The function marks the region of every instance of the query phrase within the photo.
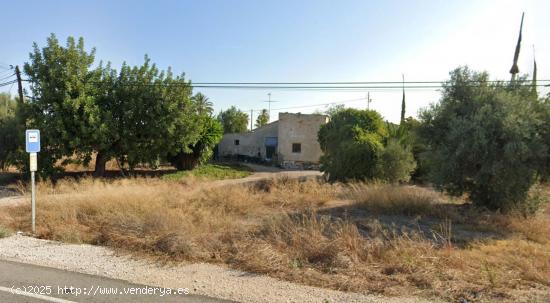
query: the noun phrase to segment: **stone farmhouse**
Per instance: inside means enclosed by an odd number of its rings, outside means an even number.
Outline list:
[[[311,114],[279,113],[279,120],[275,121],[249,132],[243,133],[235,133],[225,134],[218,146],[218,156],[222,158],[236,158],[242,160],[269,162],[275,163],[283,167],[290,168],[317,166],[322,153],[317,137],[318,132],[322,124],[328,123],[328,116],[319,114]]]

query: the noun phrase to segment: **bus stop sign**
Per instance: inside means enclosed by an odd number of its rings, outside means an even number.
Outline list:
[[[34,130],[26,130],[26,151],[29,153],[36,153],[40,152],[40,131],[38,130],[32,129]]]

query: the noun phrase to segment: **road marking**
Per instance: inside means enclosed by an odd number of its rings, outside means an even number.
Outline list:
[[[34,298],[39,299],[50,302],[57,303],[77,303],[77,302],[48,296],[22,291],[0,286],[0,291],[2,291],[10,293],[16,295],[20,295]]]

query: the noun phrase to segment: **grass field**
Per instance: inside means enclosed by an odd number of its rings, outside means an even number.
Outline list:
[[[181,171],[164,175],[161,179],[168,180],[180,180],[183,178],[191,176],[198,178],[212,180],[217,179],[227,179],[242,178],[251,175],[251,169],[246,166],[239,164],[206,164],[201,166],[191,171]]]
[[[550,207],[531,218],[485,212],[426,188],[369,184],[329,184],[317,181],[270,180],[252,184],[189,190],[188,186],[159,179],[138,178],[103,181],[89,179],[59,182],[55,188],[47,184],[39,186],[40,206],[37,224],[39,237],[74,243],[88,243],[107,246],[141,257],[170,262],[196,261],[226,264],[232,267],[300,283],[348,291],[389,295],[412,295],[456,301],[462,297],[470,302],[548,302],[550,298]],[[30,231],[29,205],[0,208],[0,222],[12,230]],[[545,195],[550,196],[549,188],[545,188]]]

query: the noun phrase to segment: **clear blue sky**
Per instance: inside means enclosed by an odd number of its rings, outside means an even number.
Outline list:
[[[177,72],[184,72],[194,82],[299,82],[332,81],[400,81],[402,72],[409,81],[444,80],[452,68],[466,64],[477,70],[487,70],[494,78],[508,79],[521,13],[526,12],[520,67],[521,73],[532,73],[532,44],[536,47],[539,79],[550,79],[550,32],[550,1],[323,1],[319,0],[303,1],[85,1],[2,1],[2,42],[0,48],[0,64],[22,64],[26,61],[34,40],[42,47],[48,34],[54,33],[63,41],[68,35],[83,36],[88,47],[97,47],[97,58],[119,66],[124,60],[131,64],[140,64],[147,53],[162,69],[170,66]],[[277,102],[271,106],[277,108],[363,98],[367,92],[318,92],[263,90],[252,91],[203,89],[215,104],[216,111],[235,105],[244,110],[265,108],[268,91]],[[392,122],[399,119],[401,93],[396,91],[387,92],[371,91],[372,106]],[[408,115],[416,115],[418,109],[438,100],[439,93],[427,91],[407,91]],[[287,111],[308,113],[325,107],[309,107]],[[351,107],[365,108],[367,102],[361,100],[345,104]],[[276,117],[278,111],[272,111],[272,117]]]

